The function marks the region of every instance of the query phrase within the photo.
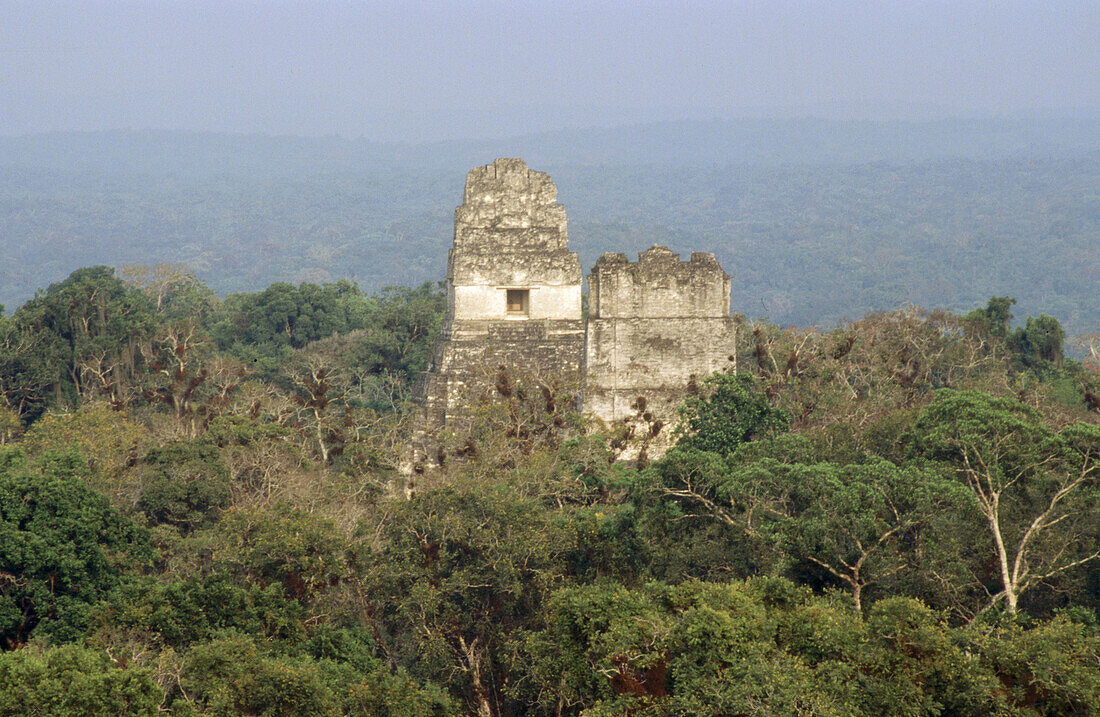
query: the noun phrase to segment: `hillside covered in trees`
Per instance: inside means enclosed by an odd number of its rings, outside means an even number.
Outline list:
[[[1061,321],[994,295],[956,313],[909,308],[873,314],[820,331],[746,320],[728,372],[698,379],[676,447],[658,461],[617,462],[626,444],[647,439],[627,426],[595,425],[526,375],[502,375],[489,395],[471,397],[471,425],[443,438],[442,469],[410,481],[395,470],[410,432],[412,385],[438,334],[445,300],[436,284],[364,292],[350,281],[274,285],[221,298],[184,266],[81,268],[0,317],[0,714],[355,715],[1090,715],[1100,700],[1100,365],[1066,357]]]
[[[1100,122],[987,120],[918,123],[743,120],[736,122],[667,123],[610,129],[577,130],[508,139],[412,145],[381,144],[360,140],[155,132],[74,133],[0,139],[0,303],[11,309],[83,265],[184,264],[219,295],[260,290],[274,282],[331,282],[346,277],[372,292],[388,285],[415,285],[442,277],[465,172],[498,156],[517,156],[554,178],[570,218],[570,242],[587,270],[603,251],[641,252],[656,242],[679,252],[713,251],[733,278],[732,306],[746,315],[779,324],[827,327],[906,304],[963,311],[994,295],[1013,295],[1022,314],[1054,313],[1072,335],[1100,330],[1100,317],[1091,282],[1100,272]]]

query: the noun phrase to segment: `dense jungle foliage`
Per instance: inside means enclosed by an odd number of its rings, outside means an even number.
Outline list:
[[[700,378],[685,405],[679,443],[660,460],[617,461],[625,450],[654,438],[636,425],[596,426],[526,376],[500,376],[492,394],[477,398],[469,427],[443,438],[445,461],[439,473],[402,479],[396,469],[410,436],[412,385],[438,334],[445,299],[436,284],[364,294],[353,282],[282,284],[221,299],[183,267],[82,268],[0,319],[0,715],[321,715],[1091,715],[1100,709],[1100,365],[1066,357],[1062,326],[1046,314],[1013,323],[1013,299],[997,296],[965,315],[909,309],[872,315],[826,332],[745,321],[727,372]]]

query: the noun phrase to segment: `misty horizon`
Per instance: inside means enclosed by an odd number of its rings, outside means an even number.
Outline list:
[[[1010,113],[954,112],[942,107],[899,107],[895,112],[883,107],[877,113],[861,107],[859,112],[838,107],[761,107],[725,111],[694,112],[679,108],[536,107],[503,105],[488,111],[441,109],[408,112],[373,110],[368,125],[377,131],[312,131],[307,127],[282,130],[244,127],[149,125],[111,125],[80,127],[7,126],[0,130],[0,137],[12,138],[74,133],[92,134],[158,132],[204,134],[249,137],[319,139],[327,138],[397,145],[423,145],[437,143],[505,140],[576,131],[643,128],[677,123],[712,124],[765,121],[781,123],[818,121],[836,124],[923,126],[955,122],[1003,121],[1018,122],[1055,120],[1100,121],[1100,107],[1057,107],[1023,110]],[[434,120],[441,114],[460,119],[441,129]],[[386,132],[389,127],[400,128],[400,132]],[[532,110],[540,114],[535,120],[530,117]]]
[[[808,2],[644,4],[625,7],[606,2],[513,5],[492,2],[380,3],[32,3],[14,2],[0,12],[0,136],[50,132],[154,129],[302,137],[332,136],[410,143],[517,136],[571,129],[619,127],[665,121],[816,118],[863,121],[930,121],[958,118],[1100,118],[1100,5],[1085,2],[929,3],[903,7]]]

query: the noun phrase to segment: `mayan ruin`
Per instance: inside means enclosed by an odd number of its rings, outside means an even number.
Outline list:
[[[650,457],[661,454],[670,444],[678,406],[686,397],[692,383],[728,366],[735,345],[737,326],[729,312],[730,279],[711,253],[693,252],[688,262],[661,245],[642,252],[634,264],[622,253],[603,253],[588,277],[590,310],[586,330],[586,353],[583,410],[610,425],[629,424],[636,436],[646,439]]]
[[[580,380],[584,358],[585,337],[582,316],[582,273],[578,255],[567,248],[565,208],[556,202],[556,187],[545,173],[530,171],[522,160],[506,159],[472,170],[467,177],[463,204],[456,209],[454,245],[450,253],[446,278],[447,306],[441,340],[425,378],[424,401],[428,427],[444,427],[455,420],[491,371],[502,365],[516,371]]]
[[[567,247],[567,218],[549,175],[529,169],[522,159],[500,159],[468,172],[462,204],[455,211],[454,243],[449,256],[446,280],[447,306],[442,335],[421,387],[427,430],[452,427],[468,410],[469,403],[490,388],[497,368],[571,385],[582,411],[610,426],[619,424],[643,439],[650,457],[659,456],[670,445],[678,407],[695,382],[726,366],[736,339],[736,325],[729,312],[730,279],[711,253],[693,252],[688,261],[663,246],[653,246],[632,263],[623,253],[603,253],[589,276],[589,317],[582,317],[582,274],[578,256]]]

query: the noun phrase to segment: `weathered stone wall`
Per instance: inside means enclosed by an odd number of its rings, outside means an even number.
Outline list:
[[[567,248],[567,227],[564,207],[556,202],[557,190],[547,174],[529,170],[521,159],[499,159],[467,174],[463,204],[456,209],[454,244],[449,256],[447,277],[448,305],[443,334],[423,383],[423,398],[430,426],[443,427],[461,419],[467,407],[492,385],[492,377],[501,365],[513,372],[560,377],[579,377],[584,356],[584,327],[581,318],[581,270],[578,256]],[[507,290],[525,290],[527,302],[521,314],[507,312]]]
[[[561,380],[579,387],[582,368],[583,324],[579,319],[575,321],[550,321],[500,322],[489,324],[483,330],[469,329],[457,331],[437,349],[434,369],[428,373],[425,395],[425,407],[433,427],[452,426],[491,389],[501,366],[513,374],[519,373]]]
[[[580,320],[582,272],[577,254],[567,249],[567,222],[564,207],[556,202],[556,188],[546,173],[531,171],[520,159],[498,159],[491,164],[471,170],[467,177],[463,204],[455,210],[454,244],[448,260],[448,318],[458,321],[512,319],[505,312],[505,293],[508,288],[530,290],[530,307],[525,319]]]
[[[557,190],[548,174],[529,170],[523,159],[496,159],[492,164],[472,169],[467,175],[463,203],[455,211],[455,249],[466,249],[493,246],[520,251],[544,251],[565,250],[567,241],[567,222],[564,207],[556,202]]]
[[[690,261],[684,263],[677,254],[662,246],[655,246],[639,255],[638,263],[630,263],[622,253],[605,253],[598,260],[589,277],[589,299],[591,316],[598,318],[666,318],[697,317],[704,318],[725,317],[729,315],[730,277],[724,273],[713,254],[693,251]]]
[[[634,424],[637,433],[647,436],[649,457],[659,456],[671,443],[678,407],[687,395],[692,378],[700,382],[713,372],[726,368],[736,342],[737,325],[729,315],[730,276],[726,275],[712,254],[695,252],[687,263],[665,247],[656,246],[641,254],[637,263],[630,263],[623,254],[603,254],[589,276],[590,315],[587,328],[584,411],[608,423]]]
[[[448,260],[447,287],[448,304],[442,339],[421,384],[427,431],[455,425],[491,389],[501,366],[510,372],[551,377],[583,389],[583,410],[607,423],[635,427],[650,458],[660,455],[671,443],[677,408],[690,390],[691,383],[726,367],[736,341],[737,326],[729,316],[730,280],[710,253],[693,253],[688,262],[664,247],[654,246],[632,263],[622,254],[603,254],[589,276],[590,317],[586,327],[581,316],[581,271],[577,255],[568,249],[565,209],[556,202],[556,187],[546,174],[529,170],[521,159],[501,159],[468,172],[463,204],[456,209],[454,243]],[[522,310],[508,310],[509,292],[523,297]]]

